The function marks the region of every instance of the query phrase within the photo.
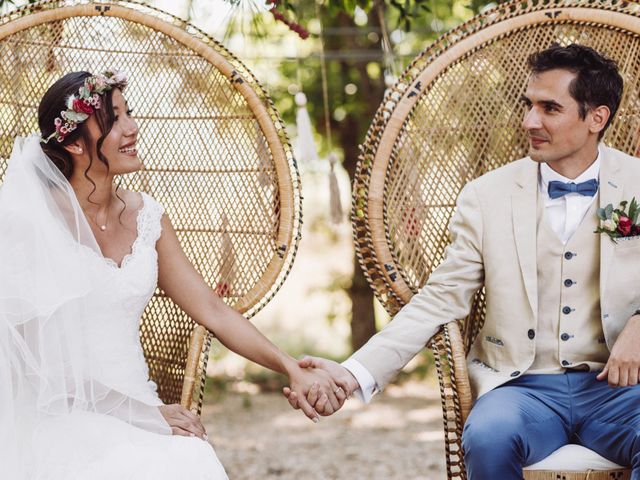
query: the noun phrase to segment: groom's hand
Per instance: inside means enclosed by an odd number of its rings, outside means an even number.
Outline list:
[[[310,368],[321,369],[327,372],[331,377],[338,388],[334,392],[340,401],[339,407],[335,409],[335,405],[331,405],[325,395],[318,393],[318,388],[312,388],[308,393],[306,399],[300,399],[296,393],[286,387],[282,390],[289,402],[294,409],[300,409],[300,402],[307,403],[314,407],[315,411],[321,415],[326,416],[330,415],[339,409],[347,398],[356,390],[360,387],[357,381],[351,372],[338,363],[334,361],[316,357],[307,356],[297,362],[301,368]]]
[[[615,387],[617,386],[622,387],[637,385],[639,380],[640,364],[640,349],[638,349],[638,342],[640,338],[640,315],[635,315],[630,318],[625,327],[619,335],[612,349],[608,360],[603,370],[596,378],[599,380],[603,380],[607,379],[610,386]]]

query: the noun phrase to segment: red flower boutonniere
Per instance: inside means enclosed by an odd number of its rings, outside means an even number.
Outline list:
[[[622,201],[617,209],[611,203],[604,208],[599,208],[597,212],[598,217],[603,224],[594,232],[607,234],[615,243],[617,238],[631,237],[640,235],[640,227],[637,223],[640,213],[640,209],[638,203],[634,197],[629,204],[628,212],[627,208],[628,201]]]

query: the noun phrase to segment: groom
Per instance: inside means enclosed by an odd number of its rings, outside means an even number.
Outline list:
[[[347,394],[359,393],[366,402],[389,382],[407,362],[419,352],[444,323],[467,317],[474,294],[484,283],[487,303],[486,321],[468,353],[469,376],[476,401],[465,426],[462,440],[469,479],[522,479],[522,467],[538,462],[566,443],[579,443],[616,463],[633,468],[632,480],[640,480],[640,313],[640,239],[640,227],[633,226],[627,217],[615,215],[604,225],[626,236],[614,242],[607,233],[594,233],[600,225],[597,209],[640,198],[640,160],[598,143],[618,110],[624,84],[614,62],[588,47],[575,45],[555,46],[531,56],[528,63],[531,73],[522,101],[526,109],[522,125],[529,138],[529,155],[470,182],[461,192],[450,228],[452,241],[441,264],[432,273],[423,289],[397,314],[393,321],[343,364],[309,356],[302,364],[326,369]],[[332,414],[332,405],[312,389],[307,398],[320,414]],[[291,405],[297,407],[297,397],[286,390]]]

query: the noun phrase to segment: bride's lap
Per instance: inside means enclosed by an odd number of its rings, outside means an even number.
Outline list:
[[[130,425],[114,417],[84,412],[76,412],[69,415],[50,418],[39,424],[35,439],[34,480],[107,480],[117,479],[156,480],[183,478],[191,478],[200,480],[223,480],[227,478],[210,444],[198,438],[164,435],[149,432]]]

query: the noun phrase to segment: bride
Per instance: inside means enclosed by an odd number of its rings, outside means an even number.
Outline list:
[[[54,82],[40,102],[38,122],[42,135],[16,139],[0,195],[0,477],[13,480],[227,479],[198,416],[179,405],[163,405],[149,376],[138,337],[138,321],[157,285],[197,322],[206,327],[229,349],[255,362],[288,376],[292,390],[303,400],[310,389],[319,390],[336,410],[346,397],[323,370],[300,369],[295,360],[278,349],[248,321],[220,300],[187,259],[163,206],[147,194],[123,190],[114,185],[114,176],[137,171],[141,166],[136,147],[139,132],[123,94],[128,78],[118,71],[97,75],[74,71]],[[303,406],[308,417],[317,421],[316,412],[308,404]]]

